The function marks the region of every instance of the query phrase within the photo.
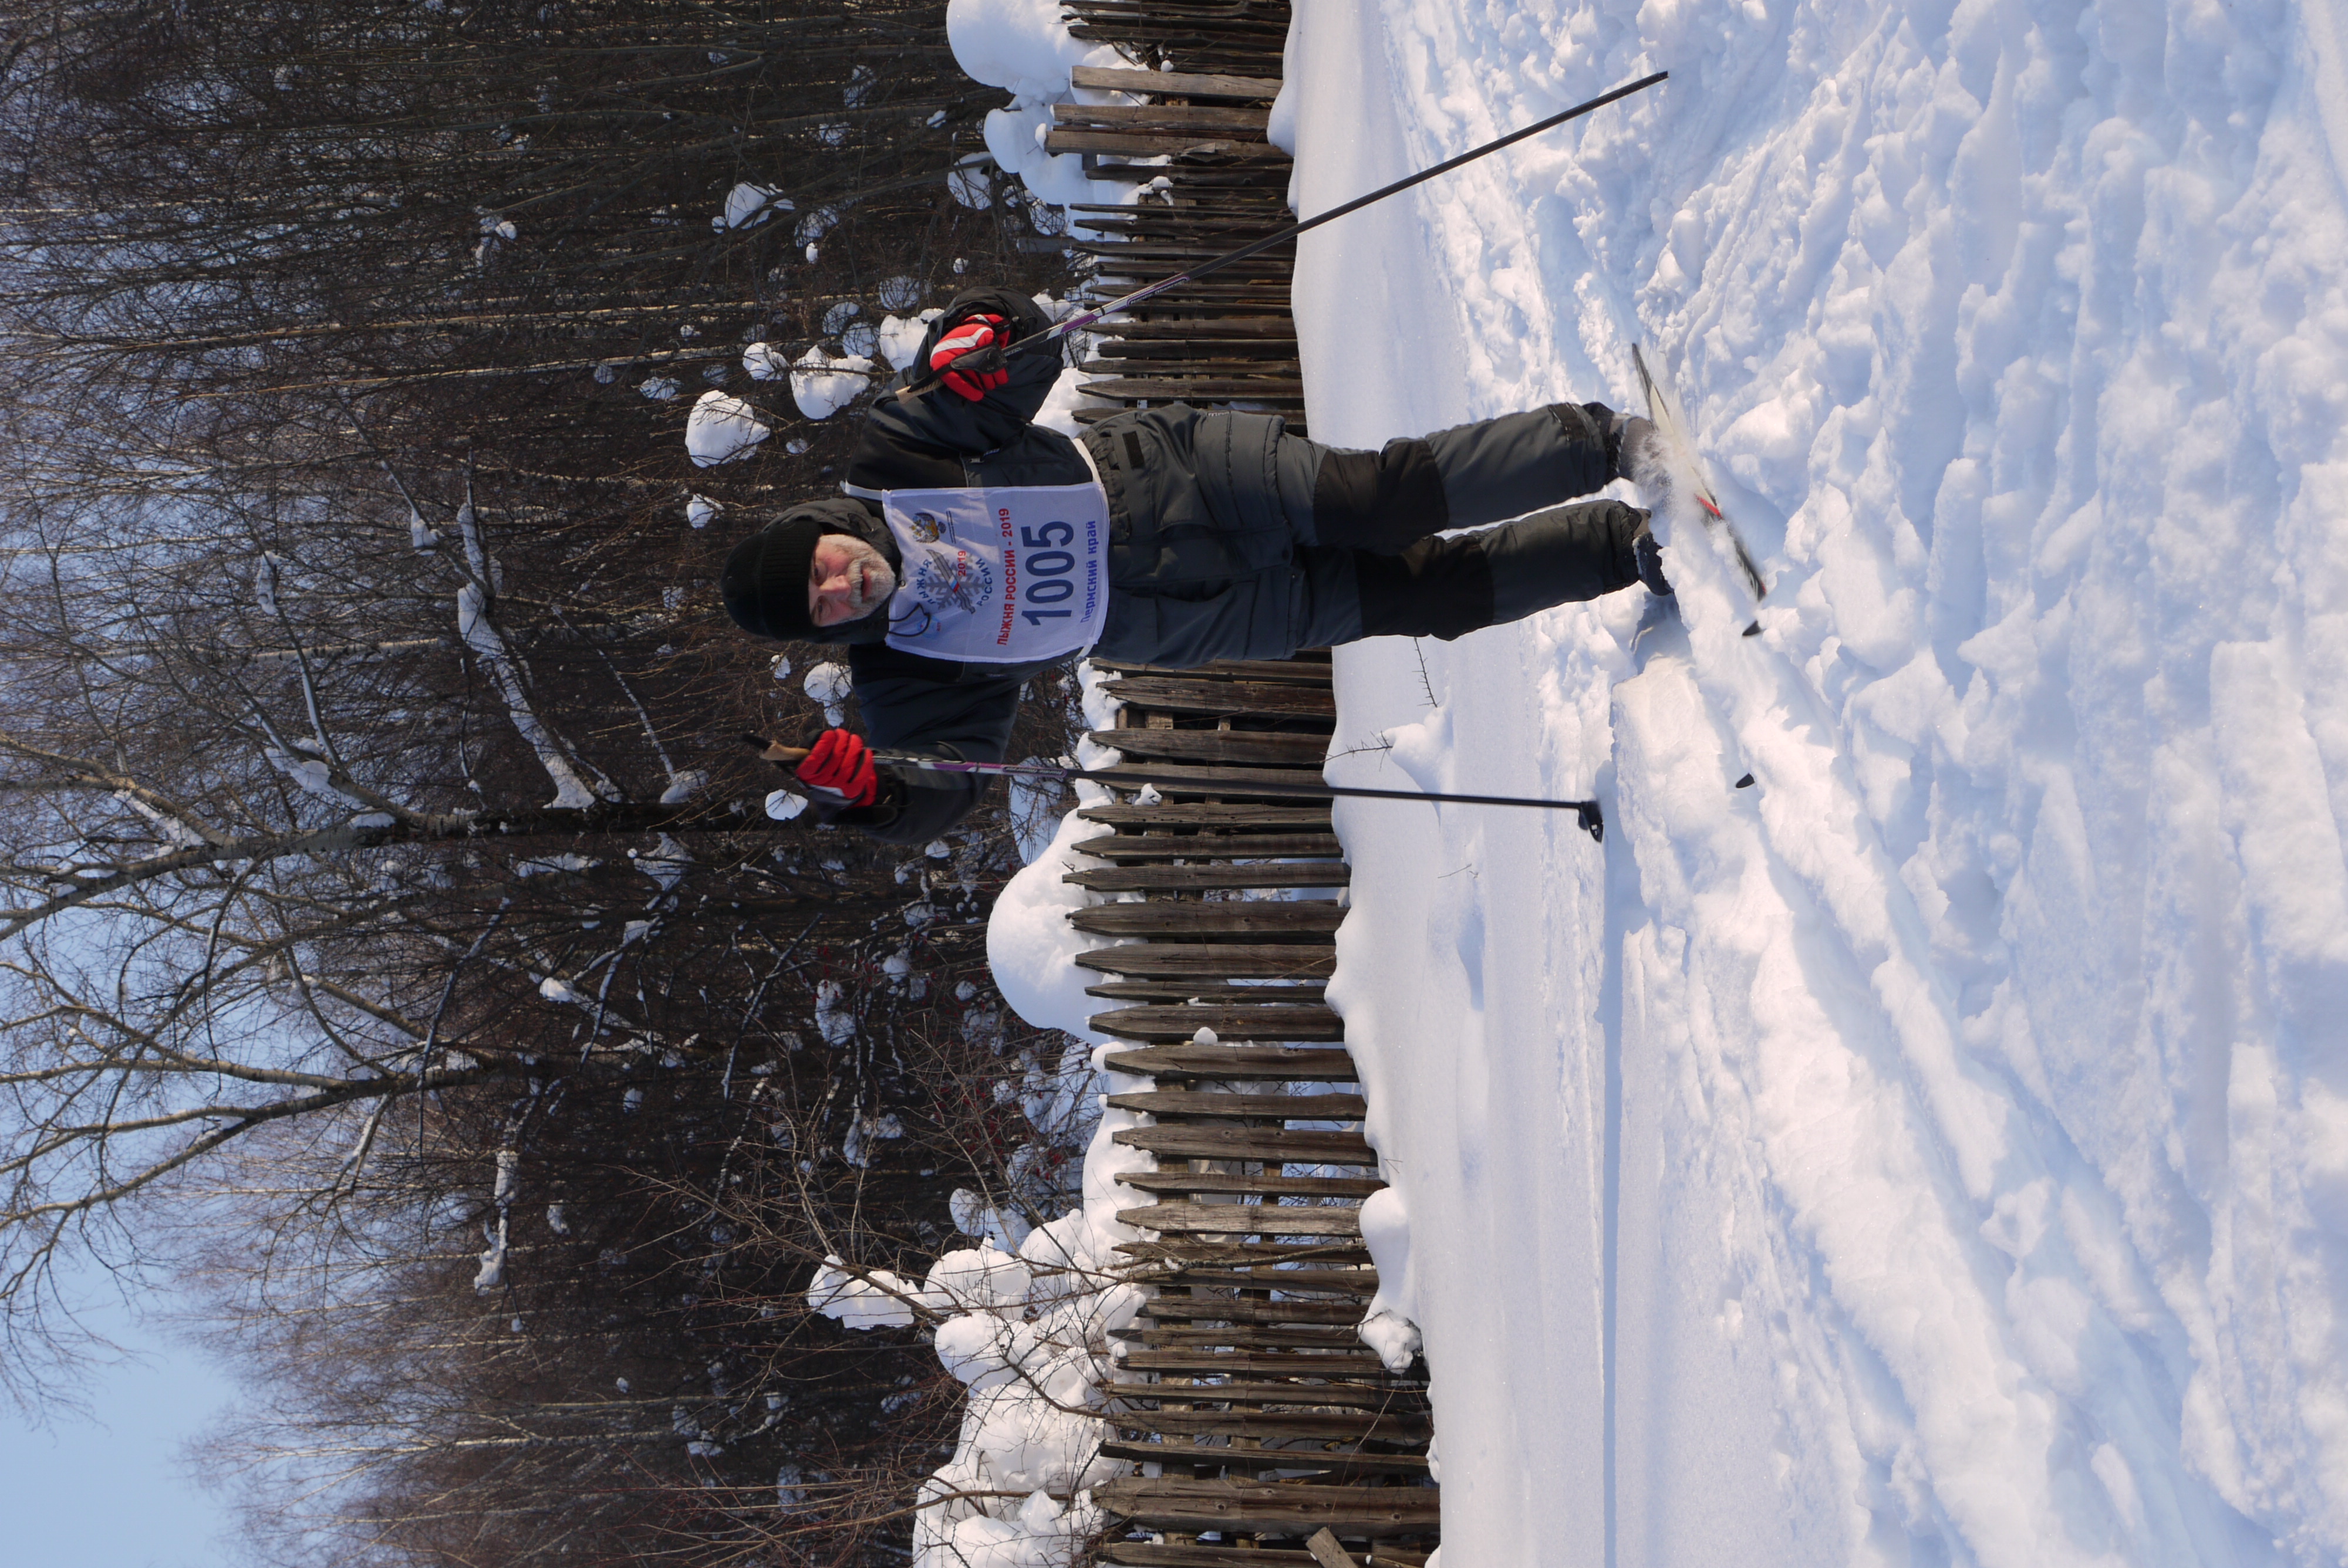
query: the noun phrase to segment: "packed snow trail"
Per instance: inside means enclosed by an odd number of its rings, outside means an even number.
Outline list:
[[[1676,609],[1624,597],[1447,644],[1375,642],[1341,651],[1336,782],[1609,797],[1608,844],[1520,814],[1363,803],[1338,807],[1355,876],[1335,987],[1395,1194],[1374,1226],[1387,1297],[1420,1325],[1434,1375],[1448,1558],[1460,1563],[2336,1563],[2348,1558],[2348,79],[2334,16],[2273,5],[1494,4],[1301,3],[1289,60],[1299,210],[1308,214],[1655,67],[1667,86],[1305,238],[1296,296],[1314,436],[1354,446],[1567,397],[1635,406],[1629,344],[1654,344],[1772,588],[1754,639],[1728,565],[1692,526],[1663,528]]]

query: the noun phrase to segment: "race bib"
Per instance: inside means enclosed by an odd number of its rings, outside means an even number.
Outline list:
[[[907,651],[952,661],[1000,663],[1047,662],[1081,652],[1099,639],[1107,609],[1106,492],[1098,484],[890,491],[881,496],[884,517],[902,561],[898,589],[889,603],[888,645]]]

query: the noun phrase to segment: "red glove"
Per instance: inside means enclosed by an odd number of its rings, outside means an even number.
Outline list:
[[[860,737],[843,728],[826,731],[794,771],[798,779],[813,792],[831,797],[831,804],[860,807],[871,805],[877,798],[877,777],[870,750]]]
[[[1006,384],[1009,378],[1002,350],[1008,344],[1003,317],[992,314],[973,315],[943,335],[928,359],[931,371],[941,373],[945,385],[962,397],[975,402]]]

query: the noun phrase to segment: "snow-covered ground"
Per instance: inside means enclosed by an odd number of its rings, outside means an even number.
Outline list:
[[[1341,651],[1336,781],[1606,797],[1611,828],[1601,848],[1567,815],[1346,803],[1339,819],[1356,872],[1335,987],[1409,1239],[1381,1253],[1391,1296],[1420,1323],[1434,1377],[1448,1560],[1462,1564],[2342,1563],[2348,1549],[2348,564],[2347,20],[2277,2],[1776,0],[1300,0],[1288,73],[1306,214],[1659,67],[1668,85],[1307,238],[1296,282],[1313,435],[1354,446],[1561,398],[1631,402],[1634,340],[1676,377],[1722,493],[1774,584],[1755,639],[1726,569],[1689,527],[1666,536],[1678,615],[1631,595],[1450,643],[1377,641]]]

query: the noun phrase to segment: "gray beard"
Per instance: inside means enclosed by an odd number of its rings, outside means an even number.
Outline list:
[[[854,619],[860,620],[885,605],[893,595],[897,587],[893,571],[877,551],[870,551],[870,563],[860,559],[858,564],[860,589],[853,602]],[[869,563],[869,573],[864,569]]]

